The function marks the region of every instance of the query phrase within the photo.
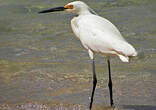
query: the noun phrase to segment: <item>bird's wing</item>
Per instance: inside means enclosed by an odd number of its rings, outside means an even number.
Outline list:
[[[125,40],[122,36],[118,29],[117,29],[115,25],[114,25],[108,20],[97,15],[94,15],[93,14],[89,15],[81,16],[78,21],[78,25],[80,25],[86,27],[88,27],[85,25],[87,25],[90,27],[88,28],[97,29],[101,31],[109,34],[109,38],[110,36],[111,38],[111,35],[115,35],[116,36],[112,36],[114,39],[117,39],[125,41]]]
[[[87,16],[80,17],[78,21],[77,19],[77,28],[79,36],[81,41],[84,46],[89,48],[94,51],[99,52],[105,53],[108,54],[119,54],[127,56],[130,56],[134,54],[135,53],[135,49],[128,43],[123,38],[118,30],[112,23],[105,19],[96,15],[85,15]]]

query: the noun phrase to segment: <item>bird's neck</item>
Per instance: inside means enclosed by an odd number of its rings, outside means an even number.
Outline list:
[[[85,15],[92,14],[89,10],[85,9],[87,10],[82,10],[77,13],[79,15]]]

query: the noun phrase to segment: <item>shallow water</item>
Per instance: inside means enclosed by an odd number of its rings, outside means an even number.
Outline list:
[[[6,0],[4,1],[0,0],[0,15],[1,13],[0,22],[0,108],[5,110],[28,109],[32,109],[37,110],[41,109],[50,110],[86,110],[88,106],[92,85],[92,75],[90,61],[86,50],[81,45],[78,39],[73,34],[70,27],[70,19],[74,16],[63,12],[62,13],[38,14],[37,12],[41,10],[57,6],[62,6],[68,2],[64,0],[37,0],[39,1],[33,0],[29,1],[25,0]],[[126,64],[115,58],[111,58],[113,85],[114,99],[116,110],[156,110],[156,65],[156,12],[156,0],[103,0],[94,0],[96,1],[83,0],[101,16],[108,19],[119,28],[122,34],[137,50],[139,54],[130,64]],[[95,110],[113,109],[109,107],[109,96],[107,84],[108,80],[107,64],[104,56],[97,54],[96,57],[96,68],[98,80],[98,83],[95,95],[94,106]]]

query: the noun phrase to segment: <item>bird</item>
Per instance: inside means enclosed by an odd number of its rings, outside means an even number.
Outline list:
[[[84,48],[87,49],[90,58],[92,62],[93,82],[93,86],[91,94],[91,98],[90,102],[89,109],[92,110],[92,108],[94,96],[97,80],[95,68],[95,61],[94,54],[96,53],[100,53],[106,56],[107,61],[108,65],[108,70],[109,76],[108,85],[109,89],[110,103],[111,106],[114,106],[113,97],[113,93],[112,89],[113,83],[112,85],[111,70],[110,59],[112,56],[116,56],[123,62],[130,62],[130,58],[137,56],[137,52],[135,48],[124,39],[121,34],[117,27],[108,20],[107,19],[100,16],[92,9],[85,3],[81,1],[75,1],[67,4],[63,6],[59,7],[52,8],[39,11],[39,13],[47,13],[51,12],[62,11],[72,13],[77,15],[73,17],[71,21],[71,25],[73,32],[80,41]]]

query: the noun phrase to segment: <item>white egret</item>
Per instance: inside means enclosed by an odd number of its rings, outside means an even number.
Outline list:
[[[110,103],[111,107],[114,103],[113,102],[112,83],[111,77],[110,60],[110,56],[115,56],[119,57],[121,61],[125,62],[129,62],[130,58],[138,55],[137,54],[137,53],[133,46],[128,43],[122,36],[119,31],[111,22],[106,19],[99,16],[90,8],[84,2],[80,1],[76,1],[69,3],[62,7],[58,7],[45,10],[38,12],[41,13],[46,13],[50,12],[59,11],[71,12],[77,14],[77,16],[72,19],[71,22],[71,26],[74,33],[79,39],[84,47],[88,50],[89,55],[92,61],[93,81],[93,87],[91,97],[90,106],[90,110],[92,109],[92,105],[93,101],[94,93],[96,86],[97,80],[96,76],[94,58],[94,54],[95,52],[104,54],[106,56],[108,64],[109,78],[108,87],[109,85],[110,99]]]

